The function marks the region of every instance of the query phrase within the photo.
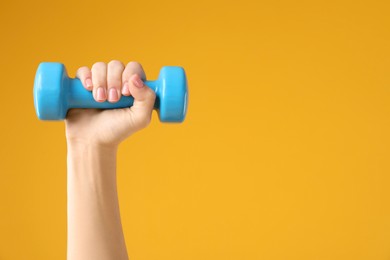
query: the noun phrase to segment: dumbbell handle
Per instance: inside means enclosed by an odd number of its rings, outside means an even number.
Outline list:
[[[93,97],[92,92],[84,88],[79,78],[68,78],[68,96],[67,100],[68,104],[68,108],[87,108],[106,109],[123,108],[133,106],[134,98],[130,96],[121,96],[120,100],[115,103],[111,103],[107,101],[103,102],[97,102]],[[144,81],[145,85],[152,89],[155,92],[157,92],[157,85],[155,81]],[[157,100],[154,107],[157,108]]]

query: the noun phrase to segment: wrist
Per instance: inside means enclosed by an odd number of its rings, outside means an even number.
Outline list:
[[[72,175],[76,174],[80,176],[81,173],[84,176],[98,176],[105,175],[106,177],[111,176],[115,176],[116,170],[116,162],[117,146],[113,145],[104,145],[97,143],[93,142],[89,142],[78,140],[67,140],[68,152],[68,173]]]
[[[116,144],[105,144],[97,141],[91,140],[82,139],[74,138],[67,138],[67,143],[68,151],[80,152],[83,151],[85,152],[88,151],[99,153],[110,153],[108,154],[116,153],[118,149],[118,145]]]

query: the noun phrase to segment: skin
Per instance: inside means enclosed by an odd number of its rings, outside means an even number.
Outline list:
[[[133,107],[113,110],[73,109],[69,111],[66,120],[66,133],[68,152],[67,162],[68,166],[68,237],[67,260],[83,260],[87,259],[102,260],[122,260],[128,258],[120,217],[116,180],[116,160],[117,150],[120,143],[134,133],[146,127],[150,122],[152,112],[155,99],[155,93],[142,83],[145,79],[145,74],[141,65],[135,62],[130,62],[125,66],[119,61],[114,60],[108,63],[98,62],[93,65],[91,69],[84,67],[78,68],[77,75],[86,89],[92,92],[94,99],[98,102],[108,101],[114,103],[118,101],[122,95],[134,97]]]

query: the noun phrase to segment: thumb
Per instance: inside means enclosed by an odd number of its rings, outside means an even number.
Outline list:
[[[156,95],[154,91],[145,85],[138,74],[134,74],[130,79],[131,84],[129,84],[129,91],[131,95],[134,99],[133,106],[129,108],[131,114],[133,123],[135,124],[134,127],[139,128],[143,128],[147,126],[150,122],[152,113],[154,106]]]

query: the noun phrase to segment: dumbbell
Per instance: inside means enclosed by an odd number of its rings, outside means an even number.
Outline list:
[[[102,102],[98,102],[93,99],[92,93],[84,88],[80,80],[76,78],[69,78],[64,65],[60,63],[52,62],[42,62],[38,67],[35,78],[33,94],[34,94],[34,102],[36,113],[39,119],[44,120],[64,120],[68,110],[72,108],[84,108],[107,109],[123,108],[132,106],[134,99],[128,96],[122,96],[120,100],[116,103]],[[145,81],[144,84],[156,92],[156,101],[154,107],[158,112],[160,121],[165,122],[180,122],[184,121],[186,115],[188,102],[188,92],[186,76],[183,68],[175,66],[164,66],[160,71],[158,79],[154,81]]]

